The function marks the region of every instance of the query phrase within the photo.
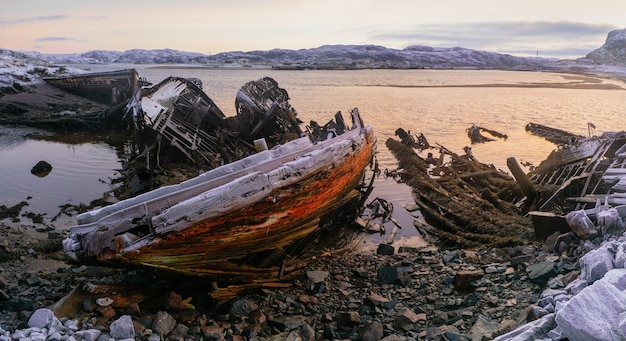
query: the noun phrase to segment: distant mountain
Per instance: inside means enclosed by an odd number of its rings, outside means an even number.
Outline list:
[[[313,67],[331,67],[335,65],[380,68],[444,68],[467,67],[512,69],[533,66],[544,66],[554,63],[554,59],[519,57],[503,54],[467,49],[459,47],[447,48],[435,48],[424,46],[411,46],[401,50],[374,45],[327,45],[316,48],[295,50],[282,49],[244,52],[239,51],[227,52],[211,55],[167,49],[148,50],[134,49],[122,52],[114,51],[95,50],[84,53],[66,54],[30,54],[56,64],[122,63],[139,64],[209,64],[242,63],[269,65],[297,64]]]
[[[20,72],[14,67],[27,66],[68,66],[64,69],[72,69],[71,64],[192,64],[214,66],[237,65],[241,64],[245,66],[258,65],[292,68],[344,69],[353,68],[426,68],[443,69],[466,68],[484,68],[510,70],[543,70],[614,75],[626,78],[626,29],[610,31],[604,45],[581,58],[562,60],[533,57],[520,57],[504,54],[468,49],[460,47],[442,48],[423,46],[410,46],[403,49],[394,49],[376,45],[326,45],[315,48],[294,50],[282,49],[243,52],[239,51],[224,52],[213,55],[169,49],[133,49],[122,52],[118,51],[96,50],[83,53],[63,54],[43,54],[36,52],[22,52],[0,49],[0,69],[8,68],[15,76]],[[80,69],[68,70],[59,69],[51,72],[81,72]]]
[[[594,64],[605,65],[626,66],[626,29],[621,29],[619,30],[614,30],[609,33],[605,42],[601,47],[589,53],[585,58]]]

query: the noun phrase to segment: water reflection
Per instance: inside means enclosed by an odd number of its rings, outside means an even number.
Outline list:
[[[117,177],[120,163],[116,150],[104,142],[88,141],[83,137],[72,140],[72,136],[47,136],[34,130],[22,129],[5,129],[0,130],[0,178],[3,184],[0,188],[0,205],[11,206],[26,200],[28,206],[21,211],[44,214],[52,217],[58,214],[61,205],[67,204],[78,205],[82,203],[88,204],[110,190],[110,179]],[[39,170],[35,170],[38,176],[33,176],[33,170],[42,161],[48,165]]]
[[[378,140],[378,159],[381,169],[396,167],[396,162],[385,146],[385,140],[393,136],[398,127],[424,134],[431,144],[440,144],[455,152],[463,153],[462,148],[470,144],[465,129],[475,124],[507,134],[509,139],[473,145],[472,152],[482,162],[491,163],[506,172],[506,158],[513,156],[519,161],[538,165],[555,147],[551,143],[527,133],[524,128],[527,123],[536,122],[587,136],[587,123],[592,122],[598,127],[596,133],[626,129],[626,123],[620,118],[626,110],[626,92],[622,81],[602,78],[537,72],[514,72],[481,70],[371,70],[349,71],[305,71],[191,69],[154,68],[144,65],[89,65],[93,72],[134,67],[150,82],[157,83],[169,76],[194,77],[202,80],[204,90],[227,116],[235,116],[235,96],[239,88],[248,81],[267,76],[274,78],[289,94],[291,104],[305,123],[313,119],[322,123],[339,110],[346,112],[357,106],[366,123],[373,126]],[[66,203],[87,203],[110,190],[109,179],[117,176],[117,169],[121,167],[116,150],[104,143],[95,141],[70,141],[64,136],[28,138],[22,133],[0,127],[0,199],[20,202],[31,196],[29,210],[56,214],[59,205]],[[381,196],[394,204],[396,218],[404,228],[398,232],[398,238],[410,238],[414,233],[412,216],[401,207],[412,200],[410,188],[380,177],[370,199]],[[40,159],[49,162],[54,169],[47,177],[35,178],[29,171]]]

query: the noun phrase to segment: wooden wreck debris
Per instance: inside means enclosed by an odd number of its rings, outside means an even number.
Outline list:
[[[537,189],[538,194],[533,206],[533,210],[529,213],[533,220],[537,235],[543,237],[554,231],[555,226],[559,226],[558,231],[562,232],[566,225],[565,220],[567,215],[574,212],[583,211],[595,220],[598,213],[614,208],[620,209],[626,202],[625,198],[626,184],[625,160],[626,156],[626,132],[608,132],[598,136],[586,137],[580,136],[573,138],[573,134],[564,134],[568,139],[554,139],[560,144],[558,149],[552,152],[539,166],[529,173],[530,178]],[[579,237],[584,238],[588,237],[587,233],[580,232]]]
[[[333,132],[318,138],[304,134],[300,137],[294,110],[284,102],[289,96],[273,80],[265,78],[257,82],[246,84],[238,95],[239,116],[235,118],[223,118],[218,108],[190,81],[178,78],[169,78],[136,98],[129,107],[144,134],[154,130],[153,141],[158,144],[164,141],[208,164],[212,157],[216,157],[224,143],[209,143],[213,133],[220,131],[232,132],[230,144],[241,149],[250,148],[250,155],[209,170],[199,176],[174,185],[162,187],[79,216],[69,238],[64,241],[65,252],[79,262],[121,266],[139,266],[192,275],[227,278],[235,282],[251,283],[285,277],[303,266],[310,257],[306,251],[321,228],[335,222],[353,221],[358,210],[354,203],[364,201],[363,182],[367,168],[373,164],[375,140],[371,127],[365,126],[356,108],[351,111],[351,125],[347,126],[339,113],[332,122]],[[263,138],[274,148],[257,152],[248,140]],[[294,135],[285,142],[285,135]]]
[[[479,126],[473,125],[467,129],[467,133],[470,140],[472,144],[489,142],[496,140],[489,137],[484,136],[481,132],[485,132],[497,138],[500,138],[505,140],[509,137],[505,134],[500,133],[494,130],[489,129]]]
[[[405,182],[413,188],[420,209],[427,220],[436,230],[425,227],[430,232],[457,243],[467,243],[466,237],[471,223],[464,216],[473,217],[473,211],[479,210],[488,216],[512,218],[509,214],[513,212],[517,215],[527,214],[532,220],[535,238],[541,241],[556,232],[561,233],[571,231],[573,226],[566,221],[567,217],[576,212],[583,212],[589,221],[581,224],[590,228],[575,226],[574,231],[581,239],[596,235],[594,231],[612,230],[615,224],[608,228],[593,227],[594,224],[607,224],[605,216],[614,210],[621,213],[621,222],[626,214],[626,180],[626,132],[610,132],[595,136],[586,137],[535,124],[528,124],[526,129],[559,145],[541,164],[525,174],[512,156],[506,162],[515,179],[515,185],[510,178],[485,191],[475,183],[467,183],[467,178],[476,181],[478,171],[486,171],[471,155],[471,148],[465,147],[466,155],[461,157],[442,148],[442,152],[449,156],[449,162],[442,164],[441,158],[421,158],[411,149],[401,152],[401,144],[391,140],[387,141],[388,146],[400,161],[402,170],[393,174],[400,174]],[[486,199],[495,204],[491,197],[498,192],[498,209],[505,207],[516,207],[512,210],[506,210],[504,216],[494,212],[492,208],[476,198]],[[528,225],[525,218],[513,218],[514,224],[524,227]],[[402,163],[409,153],[413,162]],[[493,177],[502,175],[490,171]],[[468,193],[474,193],[474,198],[468,197]],[[480,221],[480,217],[474,217],[473,221]],[[481,230],[489,229],[488,224]],[[525,219],[521,224],[517,219]],[[497,220],[492,218],[490,223]]]
[[[44,77],[43,80],[52,85],[71,93],[105,104],[116,105],[126,101],[132,97],[139,87],[139,77],[136,69],[125,69],[105,72],[86,73],[67,76],[53,77]]]
[[[440,158],[424,159],[415,150],[396,140],[389,138],[385,144],[398,160],[401,180],[412,188],[415,200],[428,225],[415,225],[431,235],[437,236],[444,244],[471,248],[479,246],[509,246],[533,242],[531,220],[521,215],[520,210],[514,203],[524,197],[514,179],[504,172],[497,170],[494,166],[480,163],[470,154],[458,155],[440,145]]]
[[[539,124],[533,123],[531,122],[526,125],[525,130],[536,136],[542,137],[551,142],[558,145],[562,145],[572,143],[579,139],[584,138],[584,136],[571,133],[560,129],[554,128]]]
[[[423,133],[413,136],[410,131],[406,131],[402,128],[399,128],[395,131],[395,135],[401,139],[401,142],[407,146],[422,150],[432,148]]]

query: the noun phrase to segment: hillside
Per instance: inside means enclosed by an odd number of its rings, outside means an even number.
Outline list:
[[[167,49],[157,49],[153,50],[133,49],[122,52],[98,50],[72,54],[51,54],[29,53],[33,57],[46,60],[55,64],[123,63],[134,64],[196,64],[211,65],[240,63],[262,65],[301,65],[306,67],[333,68],[333,66],[369,68],[455,68],[464,67],[514,69],[554,65],[555,59],[520,57],[504,54],[473,50],[459,47],[447,48],[436,48],[424,46],[411,46],[401,50],[374,45],[326,45],[316,48],[295,50],[279,49],[246,52],[238,51],[227,52],[211,55]]]

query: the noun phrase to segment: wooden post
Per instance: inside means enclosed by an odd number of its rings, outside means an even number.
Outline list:
[[[507,160],[507,166],[512,173],[523,193],[530,199],[534,199],[537,194],[537,192],[533,185],[531,181],[523,171],[519,165],[514,157],[508,157]]]

